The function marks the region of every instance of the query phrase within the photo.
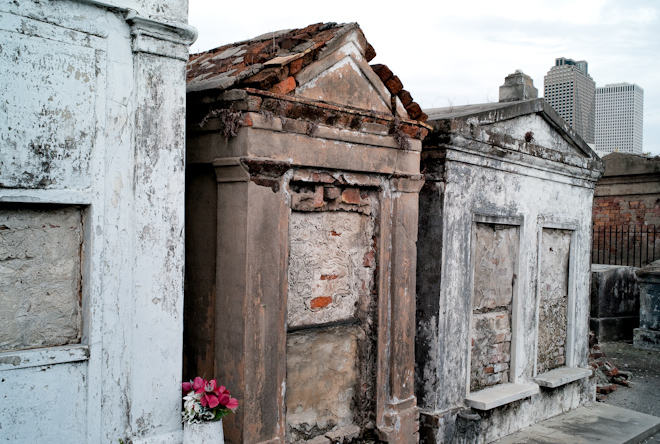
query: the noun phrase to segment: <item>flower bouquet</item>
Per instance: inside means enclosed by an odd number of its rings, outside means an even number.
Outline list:
[[[210,421],[218,421],[232,412],[238,407],[238,401],[230,396],[230,392],[223,386],[218,386],[215,378],[209,381],[204,380],[200,377],[196,377],[193,381],[182,383],[184,407],[182,414],[184,423],[195,424]]]
[[[230,392],[223,386],[218,386],[215,379],[208,381],[197,376],[193,381],[182,383],[184,407],[182,414],[184,426],[184,433],[183,440],[184,444],[224,444],[224,437],[222,425],[222,419],[238,407],[238,401],[230,396]]]

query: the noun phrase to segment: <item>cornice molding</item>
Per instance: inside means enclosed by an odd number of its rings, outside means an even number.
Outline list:
[[[188,47],[194,43],[198,35],[196,28],[183,23],[151,18],[137,10],[137,4],[131,1],[113,0],[74,0],[79,2],[122,13],[126,21],[130,26],[133,40],[132,45],[133,52],[138,52],[152,54],[176,59],[184,61],[188,61]]]

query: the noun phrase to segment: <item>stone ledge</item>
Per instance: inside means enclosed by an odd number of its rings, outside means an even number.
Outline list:
[[[573,367],[562,367],[537,375],[533,380],[540,386],[550,388],[554,388],[582,379],[592,376],[592,370],[583,368]]]
[[[86,345],[76,344],[72,345],[59,346],[4,352],[0,353],[0,371],[11,370],[32,367],[84,361],[89,358],[89,347]]]
[[[478,410],[490,410],[503,405],[522,399],[526,398],[539,393],[539,386],[534,383],[506,383],[471,393],[466,398],[466,402],[468,406]]]

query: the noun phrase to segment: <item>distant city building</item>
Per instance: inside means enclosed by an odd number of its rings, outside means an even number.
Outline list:
[[[601,154],[606,154],[614,151],[625,153],[642,154],[643,132],[643,111],[644,91],[639,85],[625,83],[610,84],[596,89],[596,117],[595,150]]]
[[[587,143],[594,144],[595,138],[595,82],[588,73],[588,63],[584,61],[576,61],[562,57],[556,59],[555,64],[544,78],[544,97],[561,117],[574,128]]]

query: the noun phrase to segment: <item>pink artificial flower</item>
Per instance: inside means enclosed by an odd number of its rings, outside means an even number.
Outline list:
[[[196,393],[200,393],[204,391],[204,388],[207,382],[200,377],[196,377],[193,382],[193,387],[192,385],[193,391],[194,389]]]
[[[211,394],[205,393],[202,397],[200,401],[201,405],[205,407],[214,408],[218,406],[219,405],[219,401],[217,397],[215,395]]]
[[[231,399],[229,395],[225,393],[224,393],[220,395],[219,396],[219,403],[225,406],[229,403],[230,399]]]
[[[226,408],[233,410],[237,408],[238,406],[238,402],[236,398],[230,398],[227,404],[225,404]]]
[[[217,384],[217,382],[214,378],[213,380],[207,381],[205,381],[204,390],[207,392],[215,392],[215,391]]]
[[[186,393],[190,392],[192,389],[192,382],[183,382],[182,385],[183,392]]]

